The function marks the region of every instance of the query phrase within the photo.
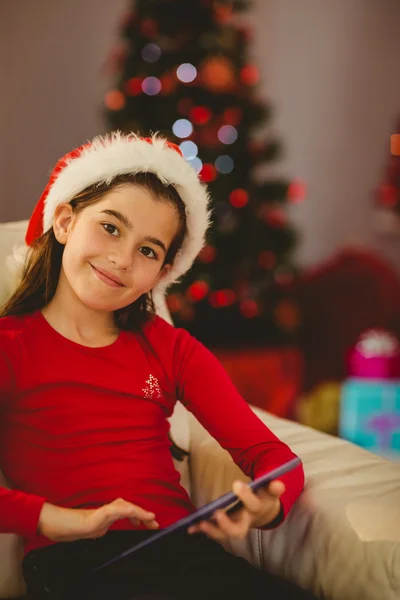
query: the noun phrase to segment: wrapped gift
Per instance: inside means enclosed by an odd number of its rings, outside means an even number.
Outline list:
[[[357,343],[350,351],[347,358],[347,371],[349,377],[371,379],[400,379],[400,345],[397,339],[392,333],[380,329],[378,330],[369,330],[363,333]]]
[[[221,349],[214,349],[213,351],[227,372],[238,391],[249,404],[261,408],[281,417],[291,418],[296,400],[299,396],[302,386],[303,358],[301,353],[296,347],[280,348],[250,348],[237,350]]]
[[[400,458],[400,345],[397,339],[391,333],[380,330],[372,330],[364,333],[356,345],[350,352],[347,359],[348,371],[348,376],[342,386],[340,403],[339,436],[384,456]]]

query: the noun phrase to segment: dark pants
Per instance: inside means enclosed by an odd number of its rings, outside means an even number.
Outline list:
[[[151,531],[109,531],[104,537],[94,540],[81,540],[61,543],[29,552],[23,560],[23,573],[27,586],[29,600],[209,600],[283,599],[288,600],[312,600],[313,596],[290,583],[253,566],[246,561],[227,552],[221,545],[202,534],[189,535],[185,532],[178,532],[119,560],[89,577],[90,570],[122,552],[152,533]]]

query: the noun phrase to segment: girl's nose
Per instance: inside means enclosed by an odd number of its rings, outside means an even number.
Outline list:
[[[114,253],[108,257],[109,262],[115,265],[116,269],[123,271],[127,271],[131,269],[133,260],[132,252],[127,250],[125,251],[119,251],[118,253]]]

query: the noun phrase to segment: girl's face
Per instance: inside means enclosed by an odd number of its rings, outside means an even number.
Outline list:
[[[176,208],[165,200],[156,200],[144,187],[127,184],[113,189],[98,202],[85,208],[78,214],[73,213],[71,204],[61,204],[56,209],[53,226],[56,239],[65,246],[59,284],[67,285],[86,306],[98,311],[111,312],[129,305],[139,297],[152,289],[160,279],[170,269],[169,265],[162,266],[168,249],[178,230],[179,218]]]

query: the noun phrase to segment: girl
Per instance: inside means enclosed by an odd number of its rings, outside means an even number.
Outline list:
[[[126,600],[130,598],[240,598],[261,595],[297,599],[311,598],[306,592],[255,567],[225,551],[219,541],[245,537],[250,527],[271,528],[282,523],[305,483],[301,466],[256,495],[238,481],[233,488],[245,507],[231,518],[220,510],[213,521],[205,522],[114,563],[93,578],[84,578],[90,570],[147,536],[195,510],[180,482],[170,451],[168,418],[179,399],[229,452],[238,466],[253,479],[295,456],[260,420],[241,397],[214,356],[185,330],[175,328],[155,314],[152,292],[161,294],[188,270],[202,247],[210,220],[208,192],[176,146],[156,135],[150,138],[114,133],[93,140],[59,160],[29,222],[25,240],[30,249],[21,282],[0,315],[0,397],[1,423],[0,465],[12,489],[0,488],[0,532],[12,532],[24,537],[23,573],[29,600],[82,598]]]

